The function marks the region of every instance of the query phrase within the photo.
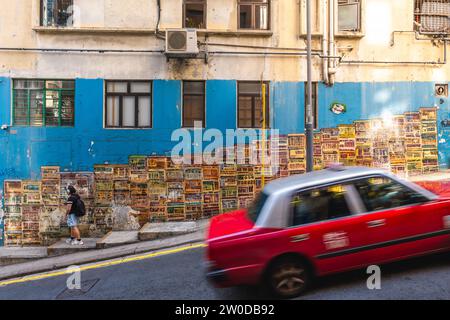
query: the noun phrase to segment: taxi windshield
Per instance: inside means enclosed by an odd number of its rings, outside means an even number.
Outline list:
[[[263,192],[260,192],[250,206],[249,205],[248,212],[248,216],[255,224],[261,212],[264,205],[268,198],[267,194]]]

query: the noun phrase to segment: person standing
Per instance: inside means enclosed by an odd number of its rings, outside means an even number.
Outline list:
[[[80,232],[78,227],[79,221],[79,217],[78,210],[79,212],[78,204],[80,203],[81,199],[76,190],[73,186],[68,186],[68,192],[69,196],[66,205],[66,214],[67,224],[70,229],[71,234],[71,238],[66,240],[66,243],[73,245],[84,245],[83,241],[82,241]]]

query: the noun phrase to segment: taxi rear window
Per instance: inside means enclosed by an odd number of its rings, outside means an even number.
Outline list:
[[[260,192],[252,203],[248,209],[248,216],[255,224],[258,219],[265,204],[269,196],[265,193],[264,192]]]

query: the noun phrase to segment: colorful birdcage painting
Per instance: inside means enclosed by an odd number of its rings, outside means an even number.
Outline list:
[[[220,174],[220,170],[218,166],[203,166],[203,179],[208,180],[212,180],[219,179]]]
[[[351,138],[343,138],[339,140],[339,150],[342,151],[355,151],[356,145],[356,140]]]
[[[114,181],[113,182],[113,188],[114,192],[125,192],[130,190],[130,184],[128,181],[124,180],[116,180]]]
[[[437,119],[437,108],[433,107],[431,108],[421,108],[419,109],[420,119],[423,121],[436,121]]]
[[[221,177],[228,176],[236,176],[237,174],[237,165],[235,164],[222,164],[220,167],[220,175]]]
[[[185,220],[186,216],[184,203],[171,203],[171,204],[167,206],[167,220],[170,221],[180,221]]]
[[[185,193],[201,193],[202,191],[202,181],[200,180],[186,180],[185,183]]]
[[[127,165],[115,165],[113,168],[113,179],[116,180],[125,180],[129,178],[129,166]]]
[[[5,180],[4,183],[4,191],[5,193],[14,194],[21,194],[22,192],[22,181],[20,180]]]
[[[149,176],[148,172],[144,171],[137,171],[131,170],[130,173],[129,177],[129,181],[133,183],[144,183],[148,182],[149,178]]]
[[[41,204],[42,201],[40,193],[24,193],[23,196],[23,204],[31,205],[34,204]]]
[[[220,194],[222,199],[232,199],[237,197],[238,195],[238,187],[236,186],[228,186],[220,189]]]
[[[41,168],[41,176],[43,180],[46,179],[59,179],[60,177],[60,167],[58,166],[44,166],[42,167]]]
[[[184,179],[187,180],[201,180],[203,179],[202,168],[200,167],[188,167],[184,169]]]
[[[148,179],[151,181],[159,181],[164,182],[166,179],[166,171],[163,169],[153,169],[148,171]]]
[[[292,159],[301,159],[305,158],[306,149],[289,149],[289,158]]]
[[[220,205],[221,205],[220,210],[222,213],[229,212],[233,211],[238,209],[238,202],[237,198],[233,198],[235,199],[222,199]]]
[[[423,159],[426,160],[437,160],[438,158],[438,150],[436,149],[428,149],[430,150],[424,149],[423,152]]]
[[[249,208],[252,204],[254,200],[254,196],[240,196],[238,199],[238,208],[241,209]]]
[[[113,196],[113,200],[115,205],[120,205],[124,206],[130,204],[131,198],[131,196],[130,191],[114,191]]]
[[[133,155],[129,157],[129,166],[131,171],[146,171],[147,169],[147,156],[141,155]]]
[[[151,156],[147,158],[147,167],[149,170],[153,170],[162,169],[164,170],[168,168],[170,164],[170,158],[161,156]]]
[[[193,203],[186,203],[185,207],[185,211],[186,219],[189,220],[196,220],[202,217],[203,212],[203,208],[201,204]]]
[[[114,198],[114,192],[112,191],[96,191],[95,196],[95,203],[101,205],[107,205],[111,204]]]
[[[245,196],[253,196],[255,193],[255,184],[251,184],[253,185],[239,185],[238,188],[238,197]]]
[[[94,168],[95,179],[98,180],[112,180],[114,176],[114,166],[110,165],[95,165]]]
[[[165,197],[167,194],[167,184],[164,182],[156,181],[152,181],[148,183],[148,192],[149,194],[158,195],[162,197]]]
[[[428,122],[422,121],[421,124],[421,133],[424,134],[437,134],[437,126],[436,122]]]
[[[182,182],[168,182],[167,185],[167,201],[170,202],[175,202],[175,203],[184,201],[184,193],[185,195],[184,188],[184,183]]]
[[[305,134],[289,134],[288,137],[288,145],[289,149],[305,149],[306,147],[306,138]]]
[[[166,170],[166,181],[169,182],[180,182],[184,180],[184,173],[183,169],[175,168],[170,168]]]
[[[288,167],[288,169],[289,171],[302,172],[306,171],[306,162],[302,160],[300,161],[293,161],[289,162]]]
[[[436,134],[432,134],[426,133],[428,134],[422,134],[421,136],[422,148],[427,149],[432,149],[437,148],[437,136]]]
[[[224,176],[220,178],[220,184],[221,188],[233,186],[237,186],[237,176]]]
[[[356,155],[355,151],[343,151],[339,153],[340,162],[344,165],[347,166],[352,166],[356,165]]]
[[[220,188],[219,187],[219,180],[203,180],[202,183],[202,192],[206,193],[207,192],[218,192]]]
[[[354,125],[344,125],[342,124],[338,126],[339,132],[339,138],[344,139],[354,139],[356,136],[356,130]]]
[[[4,204],[7,205],[13,205],[11,206],[17,205],[21,205],[23,201],[23,197],[21,193],[17,194],[5,193],[3,198],[4,200]]]

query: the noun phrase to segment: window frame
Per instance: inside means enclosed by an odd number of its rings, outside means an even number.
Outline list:
[[[335,3],[335,32],[335,36],[340,37],[346,37],[344,36],[353,37],[363,37],[365,32],[364,27],[363,20],[365,9],[365,2],[362,0],[340,0],[343,1],[358,1],[358,8],[359,6],[358,15],[358,30],[340,30],[339,27],[339,7],[341,6],[337,0]]]
[[[409,204],[390,208],[371,211],[367,208],[362,197],[358,190],[357,192],[357,196],[359,201],[362,206],[363,212],[359,213],[359,215],[363,215],[374,214],[397,209],[407,208],[412,206],[416,206],[425,203],[427,203],[434,200],[429,198],[417,191],[404,184],[399,181],[392,178],[388,176],[375,174],[370,176],[360,177],[352,181],[352,184],[357,191],[355,184],[359,181],[365,181],[371,178],[381,178],[388,179],[402,186],[410,191],[422,196],[423,198],[427,199],[427,202]]]
[[[40,26],[43,27],[47,27],[62,28],[73,27],[73,25],[68,25],[66,20],[66,25],[61,25],[57,24],[53,25],[44,24],[44,3],[48,1],[49,0],[40,0]],[[71,1],[71,5],[73,8],[74,4],[74,0],[68,0]],[[59,0],[55,0],[57,1]],[[54,16],[53,18],[55,18]]]
[[[440,15],[435,13],[424,14],[421,10],[422,10],[423,4],[428,1],[424,0],[414,0],[413,7],[413,30],[424,36],[445,35],[450,35],[450,23],[445,31],[424,31],[421,26],[425,17],[431,17],[436,14],[435,18],[445,18],[445,15]],[[450,6],[450,0],[436,0],[427,2],[434,2],[441,4],[447,4]],[[450,22],[450,17],[447,17],[449,20]]]
[[[207,0],[183,0],[182,15],[182,20],[183,18],[182,24],[183,28],[191,28],[193,27],[188,27],[186,24],[186,5],[189,4],[199,4],[203,5],[203,24],[204,24],[203,28],[193,28],[198,30],[207,29],[207,8],[208,8],[207,4]]]
[[[203,117],[202,122],[202,128],[206,128],[206,80],[182,80],[182,116],[182,127],[185,128],[196,128],[193,126],[187,126],[185,123],[185,97],[188,96],[202,96],[203,98],[203,108],[202,113]],[[203,94],[198,94],[194,93],[186,94],[185,89],[185,83],[190,83],[197,82],[202,82],[203,84]]]
[[[336,182],[336,181],[330,183],[315,185],[317,186],[308,187],[292,191],[288,195],[288,203],[289,208],[288,221],[288,225],[287,229],[299,228],[302,227],[321,224],[339,220],[348,219],[356,216],[360,214],[360,208],[358,208],[358,204],[355,204],[355,200],[354,196],[358,194],[350,180],[344,180]],[[345,216],[329,219],[307,223],[299,225],[294,225],[294,210],[290,206],[293,197],[297,194],[310,191],[316,189],[320,189],[335,186],[337,185],[344,185],[347,189],[344,197],[349,210],[349,215]]]
[[[104,111],[104,129],[126,129],[130,130],[151,129],[153,128],[153,80],[104,80],[104,92],[105,96]],[[130,97],[130,96],[135,98],[135,126],[123,126],[123,97]],[[150,126],[136,126],[136,124],[139,125],[139,97],[150,97]],[[119,126],[108,126],[108,97],[119,97]],[[150,86],[150,93],[135,93],[131,92],[131,83],[148,83]],[[127,83],[127,93],[118,92],[108,93],[108,83]]]
[[[254,1],[244,2],[240,0],[237,0],[237,29],[240,30],[266,31],[271,31],[271,16],[272,18],[271,9],[271,0],[267,0],[267,3]],[[255,19],[256,13],[255,9],[257,5],[266,5],[267,7],[267,28],[255,28]],[[250,28],[241,28],[241,5],[250,5],[252,9],[251,26]]]
[[[260,84],[258,85],[266,84],[266,117],[268,121],[266,121],[266,129],[270,129],[271,127],[270,109],[271,105],[270,101],[271,95],[270,85],[270,81],[249,81],[237,81],[237,128],[242,129],[262,129],[262,125],[259,127],[255,127],[255,112],[256,108],[255,99],[256,95],[250,94],[241,94],[239,89],[241,84]],[[240,121],[240,96],[248,97],[252,97],[252,126],[249,127],[241,126]],[[262,91],[259,97],[262,98]]]
[[[12,126],[19,127],[53,128],[71,128],[75,127],[76,107],[76,81],[73,79],[61,79],[25,78],[13,78],[11,88],[11,120]],[[58,92],[58,125],[47,125],[46,107],[47,95],[45,93],[49,91]],[[42,125],[31,125],[31,109],[30,92],[32,91],[39,91],[43,93],[42,102]],[[17,124],[15,114],[16,107],[15,105],[16,101],[15,94],[17,90],[27,91],[27,124]],[[62,106],[62,92],[69,92],[73,93],[72,125],[63,125],[61,116]],[[44,85],[42,89],[15,89],[15,81],[43,81]],[[62,88],[50,89],[47,88],[47,83],[52,81],[69,81],[73,82],[73,89]]]

